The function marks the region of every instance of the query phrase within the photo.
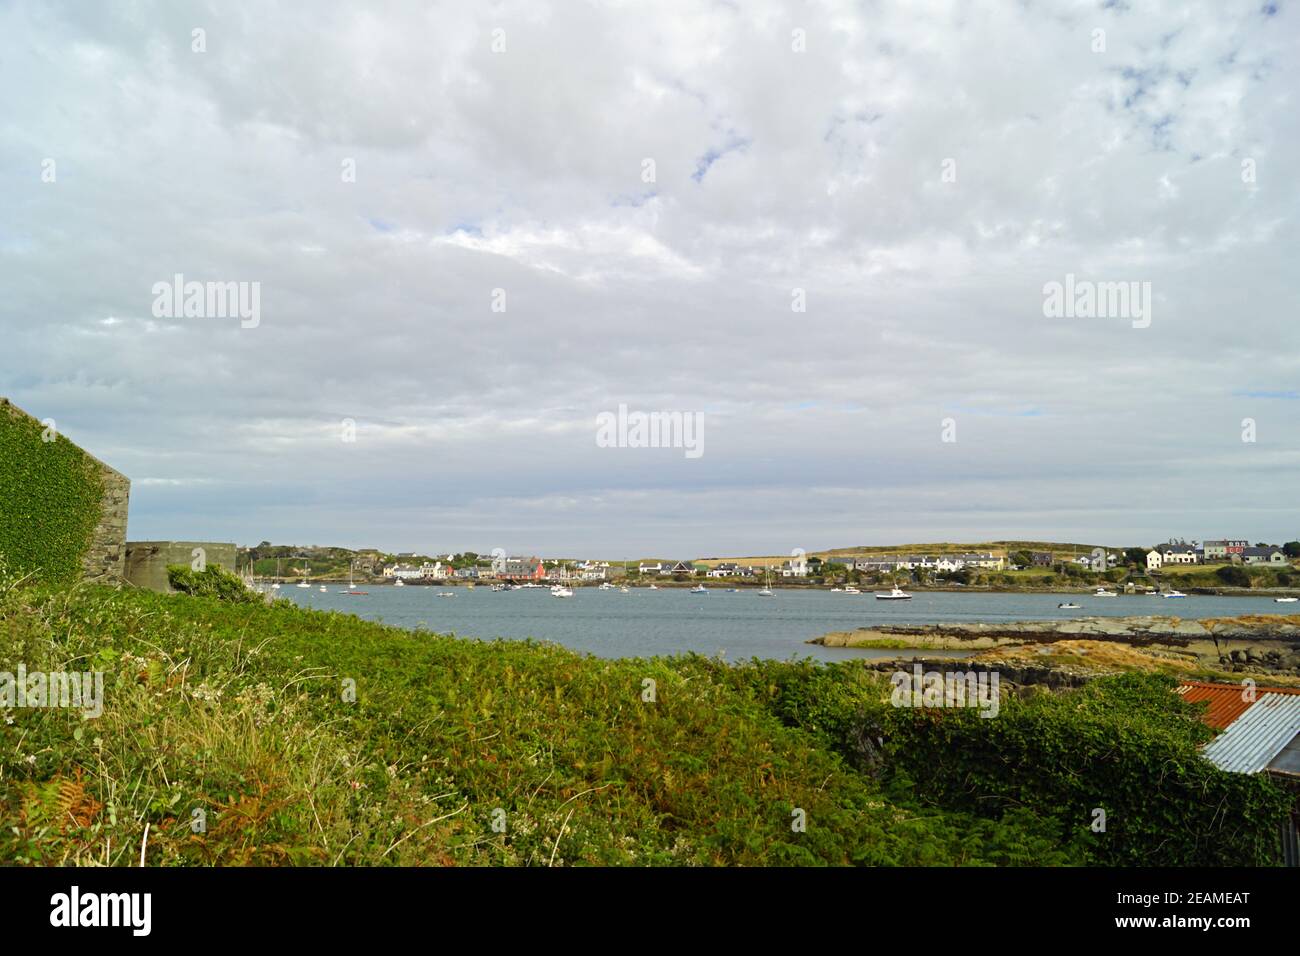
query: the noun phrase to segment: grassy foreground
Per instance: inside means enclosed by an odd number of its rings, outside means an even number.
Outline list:
[[[906,765],[907,753],[919,753],[910,714],[886,706],[879,719],[900,719],[898,750],[883,740],[887,771],[862,760],[862,732],[853,722],[889,693],[861,668],[768,663],[735,667],[699,657],[608,662],[535,642],[471,642],[278,604],[272,607],[81,586],[72,589],[25,586],[0,576],[0,671],[104,671],[104,707],[95,720],[68,709],[0,709],[0,861],[24,864],[137,865],[143,845],[147,865],[856,864],[954,865],[1095,863],[1084,813],[1061,815],[1006,790],[993,813],[962,791],[943,804],[917,799],[907,781],[924,769]],[[1224,777],[1194,755],[1202,731],[1187,706],[1166,693],[1169,710],[1155,727],[1164,747],[1205,766],[1197,774]],[[1133,801],[1160,805],[1148,792]]]

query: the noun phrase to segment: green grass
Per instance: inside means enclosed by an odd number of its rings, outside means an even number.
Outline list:
[[[72,710],[7,711],[0,748],[0,859],[39,864],[132,863],[148,823],[147,861],[153,865],[216,864],[923,864],[1058,863],[1072,860],[1032,827],[892,803],[815,735],[780,721],[757,690],[733,681],[733,668],[702,658],[608,661],[528,642],[483,643],[396,629],[338,614],[80,586],[70,590],[11,588],[0,596],[0,668],[106,671],[103,716],[88,721]],[[193,832],[194,810],[206,815],[206,832]],[[791,830],[797,809],[807,817],[806,832]],[[656,701],[642,700],[646,679],[655,681]],[[355,702],[344,696],[355,681]]]
[[[148,865],[1055,865],[1091,860],[1080,819],[1063,824],[1053,807],[1027,801],[981,813],[979,800],[940,805],[899,781],[920,772],[899,747],[885,773],[862,762],[861,714],[886,700],[889,684],[861,666],[768,662],[734,666],[699,657],[609,661],[534,642],[480,642],[400,629],[280,603],[270,606],[79,585],[67,589],[22,585],[0,573],[0,671],[104,671],[104,713],[93,720],[67,709],[0,710],[0,859],[23,864],[136,864],[148,824]],[[1107,740],[1095,758],[1104,764],[1115,743]],[[1199,760],[1184,740],[1180,758]]]

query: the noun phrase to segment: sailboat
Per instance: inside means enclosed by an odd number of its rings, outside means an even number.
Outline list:
[[[310,570],[309,565],[303,570],[303,580],[296,586],[301,589],[310,589],[311,586],[307,579]]]
[[[367,591],[360,590],[356,587],[354,579],[354,569],[353,564],[350,564],[349,575],[349,585],[346,593],[350,595],[368,595]]]
[[[279,579],[281,575],[280,559],[277,559],[276,581],[271,586],[273,590],[278,590],[282,587]]]
[[[773,596],[774,594],[770,586],[770,569],[768,568],[766,576],[765,586],[757,592],[759,596]]]

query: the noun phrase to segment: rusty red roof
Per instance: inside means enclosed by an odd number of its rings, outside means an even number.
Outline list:
[[[1202,718],[1206,724],[1215,729],[1226,729],[1262,696],[1267,693],[1289,694],[1293,695],[1300,694],[1300,688],[1290,688],[1256,685],[1253,694],[1247,695],[1242,684],[1227,684],[1196,681],[1183,681],[1175,691],[1191,702],[1208,702],[1208,709]]]

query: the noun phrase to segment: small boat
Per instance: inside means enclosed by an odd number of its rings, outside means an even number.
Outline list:
[[[600,584],[598,588],[600,590],[609,590],[614,588],[613,584],[609,582],[605,582]]]
[[[1103,587],[1098,587],[1092,594],[1093,597],[1117,597],[1119,593],[1108,591]]]
[[[319,591],[323,593],[328,593],[328,589],[325,584],[324,586],[323,584],[319,586]]]
[[[843,589],[839,587],[833,587],[830,591],[830,593],[843,593]]]
[[[396,587],[401,587],[405,586],[404,581],[399,578],[395,580],[394,585]]]
[[[454,597],[456,596],[455,592],[439,592],[439,597]]]
[[[853,586],[848,586],[843,589],[843,593],[850,594],[860,594],[861,590]]]
[[[282,587],[280,583],[274,583],[270,586],[274,590],[278,590]]]
[[[1160,595],[1164,598],[1186,598],[1188,595],[1176,590],[1171,590],[1173,591],[1164,592]]]
[[[1274,599],[1274,603],[1294,603],[1300,600],[1300,598],[1294,597],[1279,597]]]
[[[886,594],[878,593],[874,595],[877,600],[907,600],[913,597],[896,586],[891,588],[890,592]]]
[[[626,586],[624,586],[619,589],[621,593],[630,593],[630,588]]]
[[[551,596],[559,598],[572,598],[574,593],[570,588],[557,585],[551,588]]]
[[[704,594],[708,593],[707,590],[703,584],[700,584],[690,589],[688,593],[699,594]]]
[[[767,571],[764,587],[757,592],[759,596],[773,596],[774,592],[771,590],[770,571]]]
[[[658,586],[654,584],[650,584],[648,588],[650,590],[659,590]]]
[[[1067,602],[1058,604],[1058,609],[1080,609],[1081,606],[1077,604]]]
[[[305,580],[302,582],[295,586],[301,589],[310,589],[311,585]]]
[[[365,596],[369,594],[368,591],[356,589],[352,589],[345,592],[347,595],[358,596]]]

